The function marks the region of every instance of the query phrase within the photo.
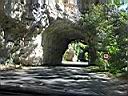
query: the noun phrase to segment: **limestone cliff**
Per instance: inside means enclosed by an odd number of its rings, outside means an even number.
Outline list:
[[[42,42],[42,38],[46,38],[41,36],[43,35],[42,34],[47,27],[55,20],[59,18],[60,19],[67,19],[71,21],[72,22],[76,22],[79,20],[81,13],[84,10],[88,8],[89,4],[94,3],[106,1],[107,0],[0,0],[0,41],[0,63],[16,63],[20,64],[21,63],[26,65],[33,64],[41,64],[43,56],[42,58],[43,53],[41,44]]]

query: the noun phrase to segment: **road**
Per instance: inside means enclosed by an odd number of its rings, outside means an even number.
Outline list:
[[[19,69],[7,71],[1,71],[0,74],[0,96],[128,96],[128,82],[124,80],[121,80],[115,79],[107,75],[107,73],[90,73],[86,68],[82,67],[24,67],[23,69]]]

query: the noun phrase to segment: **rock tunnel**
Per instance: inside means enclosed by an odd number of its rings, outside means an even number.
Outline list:
[[[53,23],[44,31],[43,36],[42,44],[43,48],[43,64],[52,65],[56,65],[61,64],[62,59],[63,55],[68,47],[68,44],[75,40],[84,40],[82,41],[87,42],[88,40],[88,35],[87,37],[86,33],[82,32],[80,27],[76,24],[72,23],[71,21],[65,20],[57,20]]]

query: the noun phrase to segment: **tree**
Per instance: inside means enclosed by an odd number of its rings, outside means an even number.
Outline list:
[[[109,66],[108,66],[110,71],[113,72],[113,73],[122,71],[126,66],[126,64],[127,58],[126,53],[128,42],[128,34],[127,30],[128,26],[127,24],[128,16],[126,12],[118,11],[118,10],[115,6],[111,5],[100,5],[94,6],[94,5],[84,14],[83,15],[80,21],[80,23],[83,28],[83,33],[84,31],[85,27],[89,37],[93,39],[90,39],[88,45],[89,43],[90,48],[95,48],[96,54],[97,54],[96,56],[98,57],[96,61],[99,61],[96,63],[100,64],[104,64],[105,62],[103,58],[103,56],[104,52],[105,52],[109,53],[111,57],[109,61],[108,62]]]

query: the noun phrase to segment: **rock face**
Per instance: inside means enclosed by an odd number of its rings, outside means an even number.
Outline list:
[[[88,1],[82,0],[0,0],[1,4],[0,5],[0,52],[0,63],[15,63],[19,64],[21,63],[25,65],[38,64],[42,64],[43,55],[44,57],[44,63],[50,63],[51,61],[50,62],[46,62],[46,57],[50,60],[54,60],[58,59],[59,60],[52,63],[60,63],[61,58],[61,57],[63,53],[67,47],[67,45],[72,40],[67,40],[73,36],[75,40],[76,39],[75,34],[77,35],[80,33],[76,33],[75,28],[74,28],[70,25],[72,22],[76,22],[79,20],[81,13],[79,12],[81,12],[88,7],[88,4],[95,3],[97,2],[97,0],[85,0]],[[44,53],[42,49],[46,50],[46,48],[53,46],[53,41],[49,41],[55,39],[53,38],[58,38],[58,41],[54,42],[55,46],[58,45],[58,47],[57,48],[51,47],[54,49],[48,49],[49,51],[52,50],[52,51],[57,50],[54,54],[58,54],[57,56],[49,56],[52,53],[45,52]],[[59,28],[50,24],[53,23],[57,18],[61,19],[65,19],[69,20],[69,24],[63,21],[59,24],[65,23]],[[42,37],[45,42],[49,44],[44,43],[43,48],[41,44],[42,41]],[[64,46],[60,48],[64,48],[61,53],[58,49],[59,49],[59,46]],[[98,0],[98,3],[99,2],[104,1],[105,2],[107,0]],[[47,36],[46,33],[51,35],[52,33],[52,36]],[[64,28],[69,33],[64,32]],[[47,27],[49,28],[45,32],[44,31]],[[48,31],[49,30],[54,30],[49,32],[48,32]],[[63,34],[64,36],[59,35],[59,34]],[[45,35],[42,36],[43,32]],[[64,38],[65,34],[67,37]],[[60,40],[62,44],[58,44],[60,43]],[[44,55],[42,54],[47,54],[46,56]],[[68,28],[67,24],[68,25],[70,26]],[[56,36],[58,37],[53,37]],[[1,55],[4,54],[6,55]],[[61,56],[60,57],[56,57]]]
[[[65,18],[70,20],[74,22],[79,19],[79,15],[80,13],[77,6],[77,0],[31,0],[1,0],[0,13],[2,17],[0,20],[2,23],[0,24],[1,28],[0,32],[1,32],[0,36],[1,42],[0,40],[1,45],[0,50],[1,55],[0,56],[0,63],[17,63],[17,64],[21,63],[25,65],[37,64],[41,64],[42,62],[42,55],[43,53],[41,44],[42,40],[42,36],[43,30],[49,26],[53,20],[55,20],[58,18]],[[5,56],[1,54],[6,54]],[[23,29],[22,31],[20,30]],[[4,6],[5,4],[5,8]],[[6,28],[5,26],[6,24]]]

